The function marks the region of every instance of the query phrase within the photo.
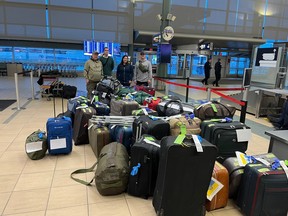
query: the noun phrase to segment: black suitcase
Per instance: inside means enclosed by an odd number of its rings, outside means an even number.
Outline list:
[[[153,136],[149,135],[143,135],[131,148],[131,154],[130,171],[128,187],[128,194],[139,197],[148,198],[149,196],[153,196],[154,191],[157,177],[159,161],[159,156],[160,146],[159,142]]]
[[[249,127],[244,124],[243,123],[234,121],[235,122],[219,122],[211,121],[207,120],[209,121],[203,121],[201,124],[201,136],[207,140],[208,141],[217,146],[219,151],[217,159],[221,164],[226,158],[231,157],[236,157],[235,151],[239,151],[244,153],[247,149],[248,145],[248,141],[240,142],[239,141],[238,143],[236,130],[241,129],[250,129],[250,127]]]
[[[63,88],[63,98],[70,99],[76,97],[77,89],[77,87],[76,86],[64,85]]]
[[[164,136],[169,136],[170,134],[170,127],[169,123],[156,117],[152,116],[148,116],[144,115],[146,116],[140,116],[139,118],[134,120],[133,125],[133,136],[134,140],[135,140],[141,136],[143,134],[148,134],[154,136],[157,140],[161,140]],[[139,134],[139,137],[135,136],[137,135],[137,130],[139,131],[138,136]],[[140,126],[141,128],[141,129],[139,128]]]
[[[248,216],[286,216],[288,212],[288,182],[287,177],[282,169],[272,170],[272,168],[262,164],[249,164],[245,166],[244,173],[242,177],[237,200],[237,204],[241,209],[244,214]]]
[[[154,192],[153,203],[157,215],[164,216],[198,216],[205,215],[206,211],[205,207],[207,191],[209,186],[217,153],[217,147],[203,139],[202,142],[203,152],[197,152],[196,147],[192,139],[184,139],[184,144],[186,145],[175,144],[176,136],[168,136],[161,139],[160,158],[156,187]]]
[[[74,144],[77,145],[85,144],[89,144],[88,131],[88,124],[89,120],[92,116],[96,114],[96,112],[94,108],[92,107],[87,107],[89,108],[85,108],[77,109],[75,114],[73,132],[73,136]]]

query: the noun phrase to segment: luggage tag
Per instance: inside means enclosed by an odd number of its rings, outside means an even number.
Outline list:
[[[243,167],[247,165],[248,163],[246,156],[244,153],[237,151],[235,153],[238,160],[239,165]]]
[[[237,137],[237,141],[240,142],[246,142],[250,140],[252,136],[252,132],[251,129],[244,128],[242,129],[237,129],[236,131]]]
[[[181,124],[180,127],[180,134],[185,135],[187,134],[186,126],[183,124]]]
[[[108,93],[104,92],[102,94],[102,98],[105,98],[107,94]]]
[[[212,176],[207,193],[207,196],[206,196],[209,201],[211,201],[216,194],[224,187],[224,185],[214,178]]]
[[[148,113],[146,109],[147,108],[142,108],[144,115],[148,115]]]
[[[196,135],[192,135],[192,137],[196,147],[196,151],[199,152],[203,152],[203,148],[201,144],[202,138],[200,136]]]
[[[280,161],[280,164],[284,171],[286,175],[287,179],[288,179],[288,169],[286,165],[286,162],[288,161],[282,161],[284,160]]]
[[[146,142],[148,144],[154,145],[155,146],[159,148],[160,148],[160,145],[154,142],[149,140],[146,138],[145,137],[144,142]]]

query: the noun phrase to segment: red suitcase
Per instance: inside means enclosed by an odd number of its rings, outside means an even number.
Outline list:
[[[157,105],[161,102],[161,99],[159,98],[152,97],[154,98],[149,98],[144,100],[143,104],[144,106],[148,105],[148,109],[149,108],[153,110],[156,110]]]

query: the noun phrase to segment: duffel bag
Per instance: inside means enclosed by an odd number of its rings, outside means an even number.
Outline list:
[[[41,131],[42,130],[37,130],[28,136],[25,143],[25,150],[28,157],[33,160],[38,160],[43,158],[46,154],[48,148],[47,139],[45,132]]]
[[[180,134],[192,134],[199,135],[201,131],[200,127],[201,121],[200,119],[196,117],[195,118],[193,114],[191,115],[182,116],[178,118],[173,118],[169,120],[170,128],[170,133],[172,136],[176,136]]]
[[[87,186],[90,185],[95,178],[96,187],[99,193],[104,196],[109,195],[116,195],[125,192],[127,187],[129,174],[129,157],[127,152],[125,146],[120,143],[114,142],[104,146],[102,149],[98,158],[98,162],[95,163],[91,168],[87,169],[80,169],[73,172],[70,176],[72,179]],[[92,172],[95,171],[95,175],[93,179],[89,182],[84,181],[80,179],[73,177],[74,174]],[[96,171],[93,169],[97,166]]]
[[[120,81],[112,77],[106,77],[106,76],[97,84],[96,89],[96,91],[102,92],[106,92],[108,94],[117,94],[119,91],[121,87],[121,85]]]
[[[201,119],[201,120],[220,119],[227,117],[232,118],[233,118],[234,115],[236,111],[236,108],[229,105],[225,105],[216,101],[212,101],[204,104],[202,104],[195,108],[194,111],[195,116]]]
[[[157,105],[156,110],[157,111],[159,116],[171,116],[183,113],[184,112],[182,103],[180,101],[176,100],[165,100]]]

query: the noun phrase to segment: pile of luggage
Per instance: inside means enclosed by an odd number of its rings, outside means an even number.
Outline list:
[[[72,152],[72,136],[75,145],[90,144],[98,161],[91,168],[77,170],[71,174],[71,178],[86,185],[91,185],[94,178],[98,192],[103,195],[116,195],[126,191],[131,195],[144,198],[153,197],[153,205],[158,215],[205,215],[206,210],[210,211],[227,206],[228,198],[234,198],[243,212],[248,215],[280,215],[287,212],[288,185],[284,170],[279,166],[275,169],[276,157],[270,154],[252,157],[257,159],[250,160],[245,167],[239,161],[239,154],[244,154],[248,147],[249,135],[251,131],[247,125],[233,120],[236,108],[213,101],[197,106],[185,103],[175,96],[155,97],[155,90],[148,87],[122,88],[115,79],[105,78],[97,85],[92,101],[82,96],[68,100],[67,111],[57,118],[48,119],[47,128],[48,135],[46,147],[50,154],[59,154]],[[89,172],[95,171],[95,176],[89,183],[77,178],[74,174]],[[69,122],[69,127],[64,126],[64,122]],[[41,152],[43,156],[44,147]]]

